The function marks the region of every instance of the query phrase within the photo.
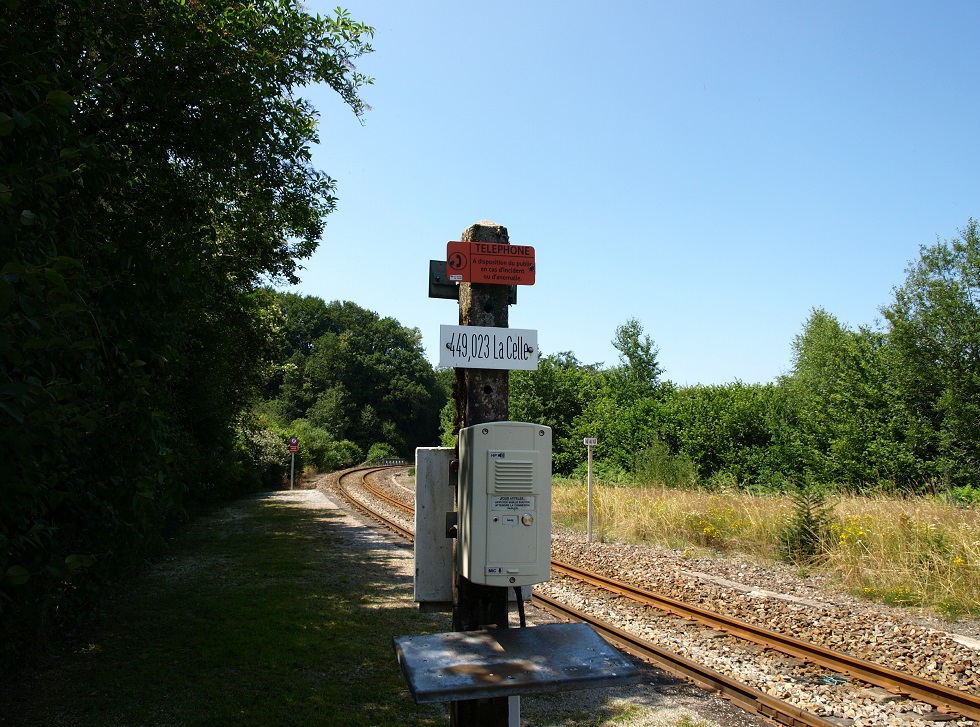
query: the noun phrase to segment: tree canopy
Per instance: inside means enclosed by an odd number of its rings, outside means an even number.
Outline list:
[[[971,219],[956,239],[922,247],[919,259],[909,266],[905,282],[894,289],[894,301],[882,309],[886,325],[851,328],[822,308],[814,309],[793,343],[792,369],[773,383],[678,387],[662,377],[657,348],[635,318],[616,328],[613,344],[621,353],[618,366],[582,365],[570,352],[542,358],[537,371],[511,373],[511,416],[551,424],[555,433],[554,468],[561,475],[580,469],[585,456],[582,437],[597,437],[596,458],[610,478],[634,478],[650,472],[694,472],[702,486],[784,489],[798,483],[862,491],[869,488],[956,494],[969,500],[980,499],[980,245],[977,222]]]
[[[882,310],[889,324],[890,362],[893,373],[891,389],[904,436],[915,455],[924,463],[923,474],[980,488],[980,231],[977,220],[971,218],[956,239],[921,248],[919,260],[908,268],[905,284],[895,289],[895,302]]]
[[[275,297],[283,322],[285,345],[280,354],[279,364],[265,387],[266,404],[261,407],[282,427],[288,427],[292,421],[303,420],[338,441],[350,441],[363,453],[382,443],[405,458],[412,457],[417,446],[433,446],[438,443],[439,415],[448,393],[423,353],[419,329],[404,327],[392,318],[383,318],[349,301],[327,303],[318,297],[276,292]]]
[[[310,145],[317,140],[315,110],[298,94],[305,85],[325,82],[359,115],[365,108],[358,91],[371,80],[357,72],[352,62],[370,50],[371,29],[339,10],[330,18],[313,17],[288,0],[231,4],[217,0],[142,2],[138,0],[7,0],[0,21],[0,254],[0,480],[4,487],[0,545],[0,658],[15,652],[73,602],[86,599],[103,579],[138,561],[191,503],[249,484],[247,454],[237,443],[247,408],[258,393],[277,348],[271,302],[261,286],[269,279],[295,280],[296,262],[314,251],[335,201],[333,180],[311,164]]]

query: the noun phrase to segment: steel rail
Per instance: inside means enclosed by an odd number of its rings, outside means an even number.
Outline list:
[[[380,467],[368,467],[355,469],[344,473],[339,477],[338,484],[343,495],[351,502],[377,520],[385,527],[414,543],[414,532],[403,527],[392,521],[385,515],[353,495],[344,483],[345,479],[352,476],[358,476],[363,486],[368,475],[381,470],[387,469],[393,466],[384,466]]]
[[[967,718],[980,720],[980,698],[907,673],[899,672],[877,664],[751,624],[608,578],[568,564],[552,560],[552,570],[663,611],[687,618],[691,618],[712,628],[761,645],[883,688],[897,694],[906,695]],[[414,534],[389,521],[384,515],[364,505],[383,524],[410,539],[414,539]],[[408,512],[413,512],[414,508],[395,501],[372,488],[368,488],[372,493]],[[367,468],[346,473],[365,472],[363,477],[386,468]]]
[[[834,727],[833,723],[729,677],[708,667],[696,663],[585,613],[572,608],[546,596],[535,594],[531,603],[561,618],[588,623],[608,642],[640,659],[650,662],[667,672],[688,680],[704,690],[713,692],[726,699],[745,711],[762,716],[789,727]]]
[[[362,484],[365,489],[375,496],[395,507],[414,515],[415,510],[413,505],[407,504],[388,495],[372,485],[369,478],[380,470],[373,470],[364,474]]]
[[[678,601],[557,561],[552,561],[552,569],[609,591],[623,595],[645,605],[699,621],[713,628],[759,644],[897,693],[904,694],[975,720],[980,719],[980,698],[913,675],[896,671],[869,661],[823,647]],[[396,501],[369,487],[376,495],[408,512],[415,511],[412,507]]]
[[[913,675],[895,671],[866,660],[855,657],[691,605],[557,561],[552,561],[552,571],[562,574],[629,598],[635,601],[681,617],[692,618],[715,629],[850,676],[899,694],[903,694],[974,720],[980,719],[980,698]]]
[[[689,680],[700,688],[717,694],[745,711],[762,716],[789,727],[835,727],[832,723],[783,701],[734,680],[714,670],[681,657],[583,612],[578,611],[540,594],[532,596],[532,603],[554,614],[588,623],[609,642],[642,659],[650,660],[666,671]],[[338,483],[343,493],[352,503],[366,511],[386,527],[413,541],[414,534],[393,522],[386,516],[352,495],[342,482],[350,475],[360,475],[362,486],[369,475],[384,468],[362,468],[342,474]],[[560,564],[552,560],[552,568]],[[366,488],[376,495],[374,488]]]

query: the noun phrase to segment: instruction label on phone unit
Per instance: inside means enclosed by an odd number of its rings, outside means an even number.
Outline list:
[[[534,496],[491,496],[491,510],[496,511],[511,511],[534,510],[535,500]]]

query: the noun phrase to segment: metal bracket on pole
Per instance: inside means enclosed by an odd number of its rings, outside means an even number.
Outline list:
[[[428,298],[459,300],[460,291],[459,284],[449,281],[447,271],[447,262],[443,260],[429,260]],[[517,305],[517,285],[508,286],[508,305]]]

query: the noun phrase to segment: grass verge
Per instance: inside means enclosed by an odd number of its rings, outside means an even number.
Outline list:
[[[830,510],[818,555],[807,568],[824,572],[857,596],[891,605],[921,607],[952,619],[980,615],[980,522],[976,508],[966,508],[921,498],[839,496],[826,499]],[[657,544],[687,552],[725,552],[767,560],[779,551],[781,533],[793,518],[794,504],[788,496],[666,488],[661,486],[601,486],[593,491],[593,529],[599,538],[609,541]],[[553,495],[554,521],[580,531],[586,528],[587,497],[585,484],[574,480],[556,480]]]
[[[117,596],[82,639],[36,668],[1,684],[0,724],[105,726],[130,725],[424,725],[446,724],[443,707],[414,705],[391,648],[392,636],[447,631],[445,622],[420,614],[411,599],[411,574],[399,576],[390,569],[391,547],[360,532],[342,511],[299,507],[285,493],[239,502],[199,520],[180,538],[170,558],[134,582],[130,590]]]

